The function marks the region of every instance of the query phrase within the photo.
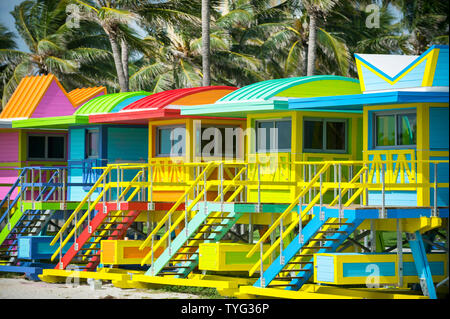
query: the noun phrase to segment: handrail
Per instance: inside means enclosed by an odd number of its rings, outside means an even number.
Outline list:
[[[8,196],[12,196],[11,195],[20,182],[20,178],[25,174],[27,170],[25,168],[18,177],[16,181],[12,185],[10,189],[7,193],[6,195],[0,203],[0,207],[3,207],[4,204],[7,200]]]
[[[61,250],[67,243],[74,234],[77,228],[79,228],[84,221],[87,217],[89,213],[93,210],[100,200],[105,193],[109,190],[110,186],[108,185],[107,184],[99,194],[98,196],[91,205],[86,212],[73,228],[66,238],[60,245],[52,256],[51,258],[52,262],[54,259]],[[56,236],[56,234],[54,239],[55,241]],[[62,233],[60,236],[62,237]]]
[[[321,194],[320,193],[315,196],[315,197],[302,211],[300,215],[301,215],[301,220],[296,213],[296,218],[295,219],[282,234],[264,254],[263,253],[262,259],[263,261],[268,258],[271,254],[277,247],[280,243],[280,241],[285,239],[299,223],[303,221],[309,212],[312,208],[317,202],[320,198]],[[259,260],[250,270],[250,275],[252,275],[256,270],[260,264]],[[322,190],[323,194],[327,192],[330,188],[325,188]]]
[[[75,216],[81,209],[88,200],[92,194],[99,186],[102,182],[102,181],[107,175],[111,170],[111,168],[108,168],[104,170],[104,171],[100,176],[97,181],[92,187],[72,213],[61,228],[54,238],[50,244],[52,246],[55,244],[58,239],[66,229],[74,218]],[[104,194],[102,193],[106,190],[103,190],[101,194]]]
[[[368,168],[367,166],[363,166],[360,170],[348,183],[349,184],[354,184],[363,173],[368,170]],[[341,199],[350,189],[353,189],[353,187],[344,187],[346,188],[342,189],[341,195]],[[328,205],[332,206],[336,204],[336,201],[337,203],[339,199],[339,195],[334,198],[334,200]]]
[[[126,200],[127,201],[129,201],[134,198],[134,197],[141,188],[141,186],[137,185],[135,190],[130,194]],[[131,183],[128,187],[124,189],[118,198],[120,199],[121,198],[126,195],[126,194],[130,189],[132,187]],[[115,215],[120,215],[122,212],[122,210],[118,210],[114,215],[115,216],[111,216],[112,218],[111,222],[118,220],[116,219],[121,217]],[[104,227],[106,228],[100,232],[99,236],[103,236],[103,235],[107,230],[107,229],[111,228],[112,224],[108,224]],[[99,242],[102,238],[103,237],[97,237],[91,244],[90,248]],[[143,171],[139,171],[136,175],[131,182],[133,182],[142,175]],[[92,249],[91,250],[87,250],[83,255],[87,255]],[[85,256],[82,257],[85,258]]]
[[[270,235],[279,225],[281,220],[288,214],[289,214],[298,203],[299,201],[309,190],[317,181],[324,172],[332,165],[326,162],[322,167],[299,194],[295,199],[285,210],[279,217],[258,241],[245,257],[250,258],[256,251],[259,247],[260,243],[263,243]]]
[[[208,173],[211,168],[217,166],[216,162],[210,162],[205,168],[197,177],[184,193],[174,204],[169,211],[165,215],[158,224],[147,237],[141,245],[140,244],[139,250],[143,250],[150,242],[153,236],[158,232],[168,219],[171,215],[179,206],[185,198],[194,188],[204,176]]]
[[[145,256],[141,262],[141,266],[145,264],[146,261],[152,257],[152,251],[156,251],[164,242],[167,238],[175,229],[186,217],[182,214],[171,226],[152,248],[152,250]],[[200,192],[197,196],[190,204],[186,209],[186,213],[192,211],[192,209],[204,195],[204,192],[208,190],[210,186],[208,183],[208,186]],[[213,201],[216,202],[222,198],[222,195],[225,195],[230,189],[234,185],[230,184],[223,189],[221,194],[216,197]],[[233,200],[238,193],[242,190],[243,186],[239,186],[237,190],[227,200],[228,203]],[[247,167],[243,167],[236,175],[232,180],[232,183],[239,178],[243,172],[247,170]],[[196,241],[195,236],[192,240]],[[188,227],[187,223],[184,227]],[[204,227],[210,227],[205,225]]]

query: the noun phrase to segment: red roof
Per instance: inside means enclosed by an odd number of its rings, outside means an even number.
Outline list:
[[[228,94],[237,89],[236,87],[226,86],[208,86],[206,87],[186,88],[164,91],[145,97],[134,102],[127,106],[117,113],[99,114],[90,115],[89,118],[90,123],[106,123],[117,122],[139,124],[147,123],[147,120],[152,119],[186,117],[192,116],[181,116],[179,108],[166,108],[171,105],[179,106],[211,104]]]

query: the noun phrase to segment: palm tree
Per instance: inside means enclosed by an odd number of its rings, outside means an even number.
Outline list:
[[[310,23],[310,18],[308,12],[304,7],[292,2],[286,2],[276,7],[280,12],[272,21],[268,21],[260,24],[256,28],[266,30],[267,36],[265,39],[260,51],[261,56],[267,63],[268,72],[274,77],[304,76],[313,74],[313,69],[316,73],[325,74],[337,74],[345,76],[349,75],[350,52],[343,38],[343,34],[337,30],[333,31],[328,30],[328,21],[323,21],[312,30]],[[311,39],[311,31],[314,33],[313,38],[313,42]],[[292,5],[296,5],[295,10],[292,9]]]
[[[0,24],[0,49],[7,49],[16,48],[16,44],[14,40],[15,36],[14,33],[10,32],[1,22]]]
[[[16,49],[17,46],[14,39],[15,35],[7,29],[4,25],[0,23],[0,49]],[[4,63],[0,63],[0,112],[2,109],[2,103],[1,103],[3,95],[3,90],[6,80],[11,74],[11,69],[8,64]]]
[[[100,84],[92,79],[101,77],[92,66],[104,63],[110,58],[110,52],[103,47],[104,42],[101,34],[94,24],[82,24],[78,30],[71,30],[66,24],[66,11],[67,0],[29,0],[23,2],[14,8],[13,15],[18,32],[28,46],[29,52],[23,52],[12,48],[6,49],[0,49],[0,63],[6,63],[11,68],[11,72],[4,86],[2,103],[5,105],[10,96],[14,91],[23,76],[53,73],[63,84],[67,90],[84,85],[96,85]],[[98,77],[86,76],[89,70],[91,74],[98,74]]]
[[[133,30],[126,26],[134,24],[143,27],[150,35],[156,33],[161,29],[171,25],[181,25],[187,22],[190,23],[194,21],[199,22],[198,16],[200,12],[200,6],[193,0],[174,0],[162,1],[140,0],[71,0],[83,7],[82,18],[96,23],[101,26],[108,37],[110,43],[120,89],[125,92],[129,90],[129,55],[130,45],[129,40],[132,39],[135,45],[139,42],[137,37],[129,32]],[[137,45],[141,51],[152,51],[152,48],[145,48],[145,41]]]
[[[130,87],[134,89],[145,89],[153,92],[184,87],[191,87],[203,85],[204,75],[202,71],[202,61],[203,37],[199,37],[201,30],[200,24],[184,24],[180,26],[170,26],[158,33],[153,30],[153,35],[148,37],[144,40],[148,46],[155,49],[149,53],[145,53],[143,58],[135,62],[131,68]],[[263,75],[262,62],[252,54],[242,49],[251,47],[251,43],[242,41],[242,46],[232,36],[237,33],[236,26],[236,18],[234,9],[223,14],[212,9],[211,13],[210,46],[210,56],[211,84],[218,85],[229,85],[240,86],[245,85],[266,79]],[[214,2],[210,0],[213,9]]]
[[[314,74],[316,57],[317,25],[319,19],[323,19],[326,17],[339,1],[337,0],[304,0],[299,2],[297,1],[293,1],[293,5],[303,4],[309,17],[309,35],[308,44],[307,67],[307,76],[310,76]]]
[[[402,15],[402,19],[401,24],[408,36],[409,49],[406,53],[419,55],[424,52],[432,44],[449,44],[449,16],[448,18],[449,5],[449,1],[427,0],[392,0],[391,3],[401,11]]]
[[[210,9],[210,5],[209,0],[202,0],[202,11],[201,15],[202,19],[202,60],[203,80],[202,82],[203,86],[208,86],[211,84],[210,65]]]
[[[365,24],[371,12],[366,12],[366,6],[374,1],[344,1],[331,12],[328,16],[323,27],[331,34],[337,35],[347,48],[349,53],[349,57],[351,57],[356,53],[381,54],[403,54],[408,53],[408,36],[402,32],[397,13],[391,5],[386,1],[380,1],[379,6],[379,25],[376,27],[369,27]],[[321,53],[319,50],[320,67],[320,73],[332,74],[336,67],[332,60],[320,58]],[[349,75],[354,77],[358,76],[354,59],[350,58],[349,64]]]
[[[81,18],[85,20],[93,22],[101,26],[108,38],[110,44],[120,89],[123,93],[128,91],[128,59],[129,55],[128,50],[128,46],[123,32],[125,25],[137,20],[139,16],[128,10],[130,2],[125,0],[110,1],[100,0],[72,0],[72,2],[81,6]]]

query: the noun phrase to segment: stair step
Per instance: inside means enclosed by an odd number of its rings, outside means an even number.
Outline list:
[[[12,232],[12,234],[28,235],[31,235],[36,234],[37,230],[36,232],[22,232],[20,233]]]
[[[196,254],[200,254],[197,252],[177,252],[176,255],[187,255]]]
[[[186,246],[181,246],[181,248],[197,248],[200,246],[196,245],[184,245]]]
[[[334,231],[318,231],[315,233],[339,233],[344,234],[348,232],[344,231],[336,231],[332,230]]]
[[[286,271],[286,272],[290,272],[292,271],[296,272],[305,271],[305,272],[307,271],[311,271],[311,269],[306,269],[300,268],[302,269],[298,269],[292,270],[293,269],[287,270]],[[289,262],[288,264],[290,264]]]
[[[284,287],[291,286],[289,287],[294,287],[297,285],[291,284],[272,284],[267,286],[268,287]]]
[[[192,268],[189,266],[167,266],[169,267],[164,267],[163,270],[179,269],[182,268]]]
[[[303,276],[296,276],[292,277],[275,277],[274,281],[275,280],[284,281],[290,281],[294,279],[300,279],[305,277]]]
[[[322,246],[309,246],[305,247],[305,249],[329,249],[332,247]]]
[[[203,231],[205,232],[198,231],[200,232],[196,232],[201,234],[206,233],[204,234],[208,233],[212,234],[213,233],[218,233],[216,234],[221,233],[223,232],[221,231]]]
[[[116,225],[121,224],[126,224],[129,222],[104,222],[100,224],[103,224],[101,225],[106,224],[110,224],[115,225],[118,224]]]
[[[30,226],[17,226],[13,228],[18,229],[34,228],[38,227],[40,226],[32,225]]]
[[[353,223],[344,223],[339,222],[335,223],[325,223],[322,225],[347,225],[352,226],[355,224]]]
[[[298,262],[290,262],[287,264],[313,264],[313,262],[311,261],[302,261]]]
[[[323,238],[319,239],[311,239],[308,241],[312,242],[327,241],[332,241],[336,242],[340,240],[338,239],[326,238]]]
[[[306,269],[291,269],[289,270],[283,270],[279,271],[279,273],[294,272],[298,272],[303,271],[307,272],[308,270],[308,272],[312,270]]]
[[[205,219],[234,219],[234,217],[208,217]]]
[[[298,254],[294,255],[294,257],[312,257],[315,255],[313,254]]]

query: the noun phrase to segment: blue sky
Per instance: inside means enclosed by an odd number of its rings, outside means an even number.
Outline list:
[[[24,42],[17,33],[14,23],[14,19],[10,13],[14,8],[14,7],[19,4],[24,0],[0,0],[0,22],[11,31],[15,33],[16,33],[17,36],[15,40],[18,46],[18,49],[22,51],[28,51],[26,44]]]

